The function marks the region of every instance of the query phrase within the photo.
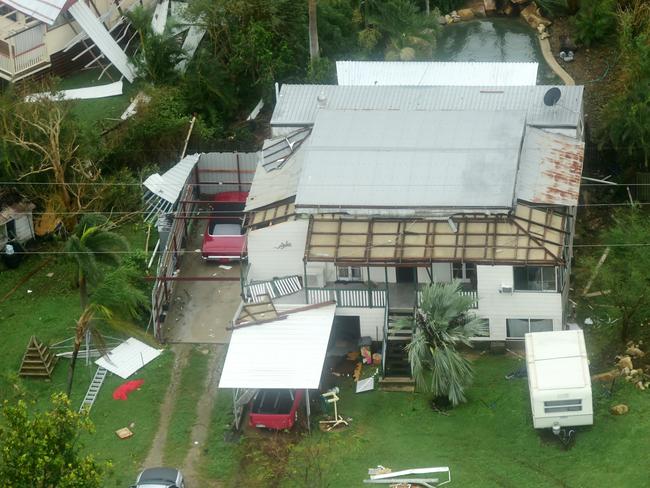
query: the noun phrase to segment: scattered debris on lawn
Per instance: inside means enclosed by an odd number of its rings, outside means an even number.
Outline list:
[[[416,468],[393,472],[389,470],[389,472],[376,474],[370,474],[370,479],[363,480],[365,484],[380,484],[401,485],[408,486],[417,485],[429,488],[443,485],[451,481],[451,475],[449,467],[433,467],[429,468]],[[441,482],[439,478],[426,478],[414,477],[418,475],[430,475],[432,474],[441,474],[445,475],[445,480]]]
[[[156,349],[132,337],[131,337],[102,357],[95,361],[95,364],[106,369],[120,377],[126,379],[141,368],[159,356],[163,350]]]
[[[45,99],[57,101],[66,100],[95,99],[121,95],[123,91],[123,81],[116,82],[97,86],[65,90],[57,92],[45,92],[32,94],[25,97],[25,102],[34,102],[41,99]]]
[[[48,347],[42,344],[35,336],[31,336],[25,353],[23,357],[19,373],[20,376],[33,377],[39,377],[50,378],[53,370],[56,363],[57,357],[50,351]]]
[[[627,405],[623,404],[617,404],[619,405],[612,406],[610,410],[610,412],[614,415],[624,415],[628,413],[629,412],[629,408]]]
[[[133,436],[134,435],[132,431],[127,427],[125,427],[115,431],[116,435],[121,439],[127,439]]]
[[[139,390],[142,385],[144,384],[144,380],[133,380],[124,383],[119,386],[114,390],[113,395],[113,399],[126,401],[129,394],[130,393],[136,390]]]
[[[592,376],[592,381],[613,382],[620,377],[626,381],[632,383],[638,390],[645,390],[650,388],[650,375],[648,371],[650,367],[648,364],[644,364],[645,352],[641,349],[642,343],[635,343],[631,341],[626,344],[625,354],[616,356],[616,367],[609,371],[597,374]]]

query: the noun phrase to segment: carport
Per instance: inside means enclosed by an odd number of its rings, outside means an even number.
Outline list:
[[[289,389],[306,391],[305,399],[308,422],[310,417],[309,390],[319,388],[328,343],[334,318],[336,305],[333,301],[308,306],[290,305],[274,307],[271,302],[243,305],[241,313],[234,326],[220,380],[219,388],[233,388],[233,405],[235,417],[235,426],[239,428],[244,408],[258,389]]]

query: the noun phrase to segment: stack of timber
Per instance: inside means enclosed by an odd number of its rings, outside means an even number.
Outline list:
[[[39,342],[35,336],[31,336],[30,340],[23,358],[19,374],[20,376],[33,377],[45,377],[50,378],[57,358],[46,346]]]

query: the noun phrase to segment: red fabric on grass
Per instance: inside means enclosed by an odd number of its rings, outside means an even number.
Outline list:
[[[113,399],[118,400],[127,400],[128,394],[133,391],[139,388],[144,382],[144,380],[133,380],[124,383],[115,389],[113,393]]]

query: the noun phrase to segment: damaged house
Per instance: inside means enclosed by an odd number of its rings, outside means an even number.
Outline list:
[[[363,335],[383,343],[384,351],[404,351],[395,345],[394,322],[417,306],[421,288],[431,283],[461,280],[463,293],[474,298],[474,312],[486,321],[490,335],[475,340],[499,342],[522,339],[527,332],[562,330],[566,322],[572,243],[584,153],[582,102],[583,86],[512,86],[491,87],[283,85],[271,121],[273,138],[264,143],[246,206],[248,233],[248,266],[244,274],[245,300],[256,303],[269,294],[276,303],[300,305],[336,301],[333,337],[353,340]],[[384,368],[385,375],[404,375],[398,365]],[[548,91],[560,96],[560,103],[549,103]]]

